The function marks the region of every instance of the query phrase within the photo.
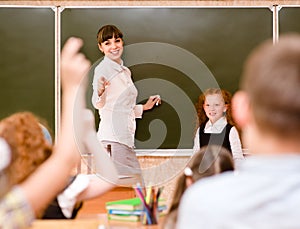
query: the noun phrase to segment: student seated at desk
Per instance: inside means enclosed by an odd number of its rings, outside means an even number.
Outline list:
[[[195,182],[200,179],[218,174],[223,172],[230,171],[234,170],[234,163],[231,155],[229,151],[223,147],[215,145],[208,145],[210,146],[203,147],[196,153],[193,156],[189,162],[182,175],[178,178],[174,195],[172,203],[169,212],[166,216],[164,222],[163,229],[172,229],[176,228],[177,216],[178,209],[180,202],[182,196],[186,189],[192,185]],[[196,204],[201,204],[200,202]]]
[[[0,122],[0,136],[5,139],[7,139],[7,143],[11,146],[11,151],[12,159],[10,165],[6,168],[7,177],[11,185],[15,185],[19,184],[28,178],[31,173],[38,169],[38,167],[48,159],[52,153],[52,139],[49,132],[40,122],[36,116],[29,112],[18,112],[4,119]],[[97,177],[93,177],[88,175],[81,174],[71,177],[69,183],[65,188],[46,209],[45,211],[38,214],[38,218],[51,219],[62,219],[75,218],[78,211],[82,205],[82,201],[99,196],[112,189],[115,185]],[[45,179],[52,175],[50,172]]]

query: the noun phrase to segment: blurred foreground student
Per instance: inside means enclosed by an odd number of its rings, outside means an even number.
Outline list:
[[[169,211],[165,218],[163,228],[166,229],[172,229],[176,228],[177,216],[181,198],[183,194],[186,190],[189,187],[195,182],[200,179],[204,178],[224,172],[234,170],[234,163],[231,155],[229,151],[223,147],[215,145],[210,145],[201,148],[197,153],[195,153],[189,162],[182,175],[178,178],[174,194],[172,203]],[[200,202],[196,204],[201,204]]]
[[[179,210],[178,229],[189,228],[220,228],[224,229],[247,228],[262,228],[283,229],[300,228],[300,213],[299,209],[300,203],[300,98],[300,35],[290,34],[281,36],[278,43],[274,45],[270,39],[254,50],[246,62],[241,83],[241,91],[237,92],[233,99],[233,114],[238,125],[242,128],[243,138],[247,145],[252,156],[242,164],[238,174],[229,173],[197,182],[185,192]]]
[[[203,94],[199,96],[198,102],[196,106],[198,117],[198,127],[194,139],[194,144],[193,149],[195,153],[202,147],[211,144],[220,145],[224,147],[231,152],[233,158],[236,162],[244,158],[243,156],[242,147],[239,135],[232,117],[231,101],[232,97],[230,93],[224,89],[216,88],[208,88]]]
[[[23,182],[47,160],[52,155],[52,138],[47,128],[43,125],[41,125],[39,119],[33,114],[29,112],[18,112],[0,121],[0,137],[6,140],[10,147],[11,155],[12,157],[11,162],[6,169],[7,178],[11,185],[17,185]],[[103,194],[114,187],[116,186],[96,176],[81,174],[75,176],[70,174],[69,181],[65,188],[47,207],[44,211],[40,211],[37,215],[39,218],[50,219],[62,219],[75,218],[82,205],[82,201],[99,196]]]
[[[80,83],[90,67],[90,62],[86,59],[84,55],[78,52],[83,43],[80,39],[74,38],[70,38],[66,43],[62,51],[61,62],[61,74],[63,94],[62,101],[62,115],[61,130],[57,145],[55,147],[54,152],[47,161],[40,166],[36,171],[18,185],[12,186],[7,178],[6,169],[13,157],[10,150],[14,148],[14,143],[8,144],[6,140],[2,138],[1,156],[8,162],[3,164],[1,169],[0,180],[6,180],[5,186],[1,186],[1,190],[7,188],[6,192],[2,192],[0,198],[0,228],[27,228],[34,219],[36,214],[45,208],[51,201],[65,186],[71,171],[80,161],[80,155],[74,140],[73,125],[73,110],[75,103],[75,99]]]

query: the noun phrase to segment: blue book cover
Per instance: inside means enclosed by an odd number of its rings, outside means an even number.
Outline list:
[[[114,209],[108,209],[107,213],[109,214],[126,215],[142,215],[143,211],[144,210],[130,210]],[[158,207],[158,211],[161,212],[167,209],[167,206],[165,205],[163,205]]]

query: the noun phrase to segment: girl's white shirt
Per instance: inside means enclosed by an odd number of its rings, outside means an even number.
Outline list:
[[[235,161],[242,159],[244,159],[241,142],[240,139],[237,129],[233,126],[230,131],[229,136],[229,140],[233,157]],[[225,117],[221,117],[221,118],[214,123],[214,124],[209,120],[206,124],[204,129],[204,133],[221,133],[227,124],[227,121]],[[199,151],[200,148],[199,131],[200,128],[198,128],[195,135],[194,140],[193,152],[195,153],[195,152]]]
[[[123,65],[123,61],[119,64],[107,57],[106,56],[94,70],[92,103],[95,108],[99,110],[100,119],[99,128],[97,134],[99,140],[113,141],[126,145],[130,147],[134,147],[134,138],[136,127],[136,118],[142,118],[143,110],[143,106],[135,104],[138,93],[136,88],[131,78],[131,72],[127,67]],[[109,83],[104,92],[101,96],[98,96],[98,79],[103,76]]]

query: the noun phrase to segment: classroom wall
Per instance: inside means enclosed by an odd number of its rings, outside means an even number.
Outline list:
[[[138,121],[137,144],[139,160],[144,170],[150,171],[146,177],[146,184],[165,185],[163,196],[170,205],[174,191],[176,179],[191,154],[182,155],[182,151],[170,151],[165,149],[180,149],[191,148],[194,128],[194,114],[191,107],[202,89],[215,83],[233,93],[237,90],[243,62],[251,49],[264,39],[276,37],[276,31],[279,35],[289,32],[300,32],[300,1],[220,1],[0,1],[0,8],[0,67],[1,71],[0,78],[0,119],[17,111],[30,110],[46,120],[54,131],[59,102],[56,98],[56,86],[55,57],[56,53],[55,46],[60,40],[64,42],[71,35],[82,37],[86,43],[82,49],[95,64],[101,57],[95,45],[95,34],[99,26],[105,23],[116,23],[125,34],[127,48],[124,59],[130,66],[135,81],[141,92],[140,99],[151,93],[160,93],[164,101],[163,105],[151,112],[147,112],[142,120]],[[168,44],[176,50],[184,51],[200,60],[201,64],[184,69],[176,60],[184,62],[185,67],[188,63],[174,55],[175,66],[157,63],[155,54],[170,47],[165,45],[162,50],[144,48],[138,52],[147,51],[144,55],[153,57],[146,63],[136,64],[136,53],[133,45],[138,42],[152,42]],[[88,213],[105,212],[104,203],[111,198],[117,199],[133,195],[132,191],[118,191],[113,197],[109,192],[100,203],[96,200],[95,210],[87,204]],[[81,173],[93,173],[92,160],[86,156],[79,167]],[[215,82],[203,81],[203,75],[215,77]],[[65,6],[58,15],[54,10],[58,6]],[[61,27],[61,37],[56,34],[58,22]],[[285,7],[277,6],[278,13],[271,7],[275,4],[283,4]],[[172,90],[164,90],[163,83],[167,82]],[[87,97],[92,95],[89,89]],[[150,124],[152,131],[147,130]],[[91,108],[90,100],[87,105]],[[188,111],[182,114],[181,110]]]

